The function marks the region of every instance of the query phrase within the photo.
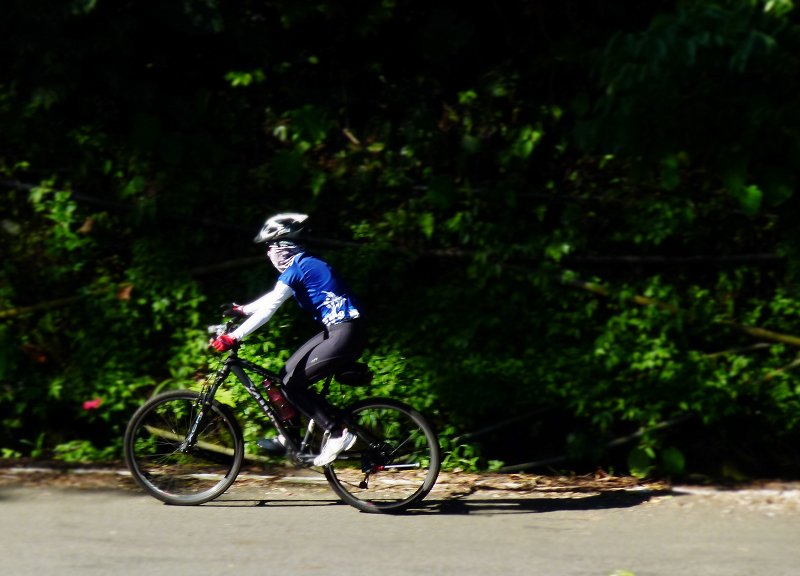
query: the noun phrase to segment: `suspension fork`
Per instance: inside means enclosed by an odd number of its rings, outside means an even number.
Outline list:
[[[205,385],[201,391],[194,405],[197,412],[191,427],[184,440],[178,448],[179,452],[186,452],[195,445],[204,418],[211,408],[213,399],[218,388],[225,380],[231,372],[231,365],[236,356],[230,355],[223,366],[217,373],[211,386]]]

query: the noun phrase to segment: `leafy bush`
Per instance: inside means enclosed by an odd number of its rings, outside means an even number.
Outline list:
[[[673,5],[627,2],[580,7],[555,3],[545,12],[522,3],[487,12],[483,7],[322,2],[308,7],[280,1],[239,11],[220,3],[197,6],[170,0],[157,8],[139,3],[16,3],[0,25],[0,41],[8,54],[0,87],[0,184],[4,192],[0,234],[0,446],[4,454],[53,455],[71,459],[111,457],[129,414],[155,390],[196,385],[214,365],[204,330],[220,302],[260,295],[275,281],[273,271],[253,264],[252,235],[268,211],[295,210],[312,213],[316,245],[352,283],[364,301],[374,338],[365,358],[379,375],[373,393],[400,397],[431,415],[444,441],[447,466],[483,468],[546,462],[577,467],[613,466],[640,474],[743,469],[749,473],[798,473],[793,459],[800,392],[795,383],[798,251],[795,152],[800,135],[796,105],[798,17],[790,2],[701,0]],[[276,366],[314,330],[288,308],[244,352]],[[243,410],[248,440],[262,434],[243,393],[232,387],[225,399]],[[397,38],[419,38],[397,58]],[[36,36],[37,51],[18,50]]]

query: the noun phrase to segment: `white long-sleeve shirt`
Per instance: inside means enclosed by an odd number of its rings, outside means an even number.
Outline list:
[[[255,301],[245,305],[242,308],[243,313],[250,317],[235,330],[230,335],[238,340],[241,340],[260,327],[268,321],[279,307],[294,294],[293,290],[285,283],[278,281],[273,290]]]

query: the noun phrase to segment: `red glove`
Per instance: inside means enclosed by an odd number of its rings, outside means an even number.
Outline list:
[[[228,334],[223,334],[215,340],[210,343],[212,347],[219,352],[223,352],[229,350],[237,344],[237,339]]]

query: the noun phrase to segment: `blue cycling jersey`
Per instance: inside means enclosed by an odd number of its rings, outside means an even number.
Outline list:
[[[354,319],[360,316],[355,300],[349,289],[327,263],[306,253],[299,253],[293,260],[290,266],[279,276],[278,281],[288,285],[292,290],[300,306],[314,315],[315,320],[322,322],[326,326]]]

